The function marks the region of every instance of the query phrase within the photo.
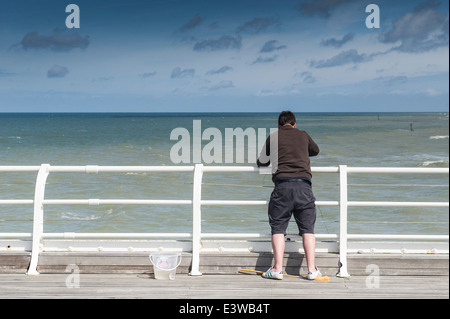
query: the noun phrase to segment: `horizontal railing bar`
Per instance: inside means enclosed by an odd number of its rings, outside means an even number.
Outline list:
[[[20,204],[18,205],[25,204],[33,204],[34,202],[34,200],[0,200],[0,205],[11,205]]]
[[[389,206],[393,207],[396,206],[417,207],[449,207],[449,202],[394,202],[374,201],[349,201],[347,202],[348,206],[353,206],[357,207],[364,206]]]
[[[255,200],[251,201],[237,200],[201,200],[201,205],[267,205],[269,201],[261,200],[259,201]],[[340,202],[336,201],[317,201],[315,202],[317,206],[338,206]]]
[[[176,237],[181,238],[188,238],[192,237],[192,233],[80,233],[66,232],[64,233],[43,233],[43,238],[60,238],[64,239],[89,238],[172,238]],[[406,239],[413,240],[417,239],[428,240],[449,240],[449,235],[397,235],[365,234],[348,234],[348,239]],[[248,233],[202,233],[201,237],[206,239],[209,238],[270,238],[272,234]],[[0,238],[31,238],[33,234],[29,233],[0,233]],[[337,239],[339,235],[335,234],[315,234],[316,239]],[[301,237],[296,234],[288,234],[287,237]]]
[[[125,238],[162,238],[183,237],[188,238],[192,237],[192,233],[76,233],[67,232],[63,233],[44,233],[42,238]],[[391,235],[369,234],[348,234],[348,239],[413,239],[436,240],[449,240],[449,235]],[[270,238],[271,234],[249,233],[202,233],[201,238]],[[0,233],[0,238],[28,238],[33,235],[30,233]],[[329,238],[334,239],[338,238],[338,234],[315,234],[315,238]],[[286,237],[301,237],[295,234],[290,234]]]
[[[49,166],[49,172],[147,172],[151,171],[160,172],[171,172],[175,171],[182,172],[194,171],[194,166],[110,166],[87,165],[83,166]],[[422,168],[414,167],[410,168],[394,167],[347,167],[347,172],[350,173],[426,173],[434,174],[449,173],[449,168]],[[203,166],[203,172],[258,172],[267,170],[267,168],[259,168],[255,166]],[[40,166],[0,166],[0,172],[37,172],[40,168]],[[339,172],[339,167],[311,167],[312,172],[326,172],[330,173],[335,172]]]
[[[255,200],[250,201],[242,200],[202,200],[200,201],[201,205],[266,205],[268,202],[264,200],[259,201]]]
[[[32,233],[0,233],[0,238],[30,238],[32,237]]]
[[[77,200],[73,199],[51,200],[43,200],[43,204],[48,205],[114,205],[119,204],[132,205],[134,204],[141,205],[191,205],[193,200],[141,200],[119,199],[79,199]]]
[[[191,238],[193,234],[189,233],[80,233],[67,232],[63,233],[43,233],[42,238],[52,238],[71,239],[84,238],[82,239],[93,238],[175,238],[173,237],[182,238]]]
[[[204,239],[211,238],[271,238],[272,234],[252,233],[202,233],[200,237]],[[337,239],[339,235],[335,234],[315,234],[316,239]],[[302,237],[297,234],[287,234],[286,237],[293,238],[298,237]]]
[[[210,238],[270,238],[271,236],[270,234],[250,233],[201,233],[201,238],[205,238],[203,239]]]
[[[179,205],[188,205],[192,204],[192,200],[144,200],[122,199],[48,199],[43,201],[43,204],[56,205],[102,205],[125,204],[154,205],[168,205],[172,204]],[[360,207],[367,206],[379,206],[396,207],[400,206],[411,207],[449,207],[449,202],[396,202],[374,201],[348,201],[348,206]],[[259,201],[229,200],[202,200],[201,205],[265,205],[269,202],[264,200]],[[0,205],[18,205],[33,204],[34,200],[0,200]],[[316,206],[338,206],[340,202],[336,201],[316,201]]]
[[[192,238],[192,233],[85,233],[65,232],[63,233],[43,233],[43,238],[52,239],[77,239],[100,238],[120,238],[124,239],[143,238]],[[201,237],[205,239],[212,238],[270,238],[272,234],[250,233],[202,233]],[[0,233],[0,238],[23,238],[32,237],[32,233]],[[337,239],[339,235],[335,234],[315,234],[316,239]],[[302,237],[297,234],[286,234],[287,237],[291,238]]]
[[[203,166],[203,172],[255,172],[267,174],[271,174],[271,167],[265,167],[259,168],[255,166]],[[339,167],[312,167],[311,169],[313,173],[320,173],[324,172],[331,173],[335,173],[339,172]]]
[[[421,173],[430,174],[436,174],[449,173],[449,168],[424,168],[414,167],[410,168],[392,167],[347,167],[347,172],[350,173],[412,173],[417,174]]]
[[[417,239],[428,240],[449,240],[449,236],[447,235],[393,235],[371,234],[349,234],[346,236],[350,239],[408,239],[413,240]]]
[[[192,238],[192,233],[83,233],[65,232],[63,233],[43,233],[43,238],[79,239],[81,238],[85,239],[90,238],[139,238],[171,238],[175,237],[182,238]],[[205,239],[210,238],[270,238],[272,234],[250,233],[202,233],[201,237]],[[338,238],[338,234],[315,234],[316,239],[334,239]],[[295,234],[288,234],[287,237],[292,238],[301,236]]]
[[[106,166],[89,165],[85,166],[49,166],[49,172],[79,172],[88,173],[111,172],[191,172],[194,170],[194,166]]]
[[[0,166],[0,172],[35,172],[39,171],[40,167],[41,166]]]

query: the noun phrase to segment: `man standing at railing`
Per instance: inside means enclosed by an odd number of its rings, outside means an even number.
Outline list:
[[[263,149],[257,162],[258,167],[272,165],[272,180],[276,184],[271,195],[268,210],[269,220],[272,236],[272,244],[275,262],[273,266],[262,275],[266,278],[283,279],[282,265],[285,248],[285,235],[290,219],[293,213],[303,242],[307,262],[308,270],[307,278],[312,280],[321,275],[315,264],[315,242],[314,229],[316,218],[315,198],[312,191],[311,182],[312,176],[309,157],[318,155],[319,147],[306,132],[297,129],[295,115],[289,111],[284,111],[279,114],[278,125],[278,131],[270,135],[267,139]]]

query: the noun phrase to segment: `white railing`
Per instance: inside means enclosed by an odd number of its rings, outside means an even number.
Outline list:
[[[201,207],[211,205],[267,205],[268,201],[262,200],[202,200],[202,179],[204,173],[217,172],[250,172],[266,174],[270,174],[270,169],[261,169],[249,166],[205,166],[199,163],[192,166],[98,166],[94,165],[80,166],[52,166],[46,163],[39,166],[0,166],[0,172],[38,172],[35,186],[34,199],[6,199],[0,200],[0,205],[34,205],[33,228],[32,233],[0,233],[0,238],[32,238],[31,257],[28,275],[38,274],[37,269],[39,254],[44,249],[42,240],[47,238],[80,239],[100,239],[104,238],[115,239],[172,238],[187,238],[191,239],[192,259],[191,275],[201,275],[200,269],[200,253],[202,249],[202,239],[219,238],[235,239],[252,238],[270,238],[270,234],[250,233],[202,233]],[[192,205],[192,233],[186,233],[44,233],[44,205],[62,205],[113,205],[117,204],[156,205]],[[193,172],[193,190],[192,199],[178,200],[83,199],[45,199],[45,190],[47,179],[50,173],[63,173],[138,172]],[[339,201],[316,201],[316,206],[339,206],[339,234],[316,234],[317,239],[335,239],[339,242],[340,270],[338,276],[344,277],[349,276],[347,267],[348,239],[376,239],[435,240],[448,241],[449,235],[405,235],[349,234],[347,228],[348,206],[404,206],[449,207],[449,202],[396,202],[374,201],[348,201],[348,173],[368,173],[449,174],[449,168],[384,168],[350,167],[342,165],[336,167],[312,167],[313,173],[339,173]]]

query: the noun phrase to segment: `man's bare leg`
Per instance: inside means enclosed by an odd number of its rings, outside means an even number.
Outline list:
[[[302,235],[304,249],[307,262],[308,271],[310,272],[314,272],[316,271],[315,258],[315,248],[316,244],[315,235],[310,233],[306,233]]]
[[[272,237],[272,245],[274,257],[275,262],[273,267],[273,271],[278,272],[282,271],[283,265],[283,260],[285,248],[285,238],[284,234],[273,234]]]

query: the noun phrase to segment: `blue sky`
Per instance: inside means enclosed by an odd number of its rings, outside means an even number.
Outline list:
[[[285,108],[300,112],[345,112],[428,111],[449,112],[449,1],[427,0],[398,1],[378,0],[363,1],[357,0],[225,0],[165,0],[80,0],[62,1],[0,0],[0,112],[277,112]],[[377,4],[380,9],[380,28],[367,29],[365,7],[371,3]],[[66,28],[66,5],[76,3],[80,9],[80,29]]]

